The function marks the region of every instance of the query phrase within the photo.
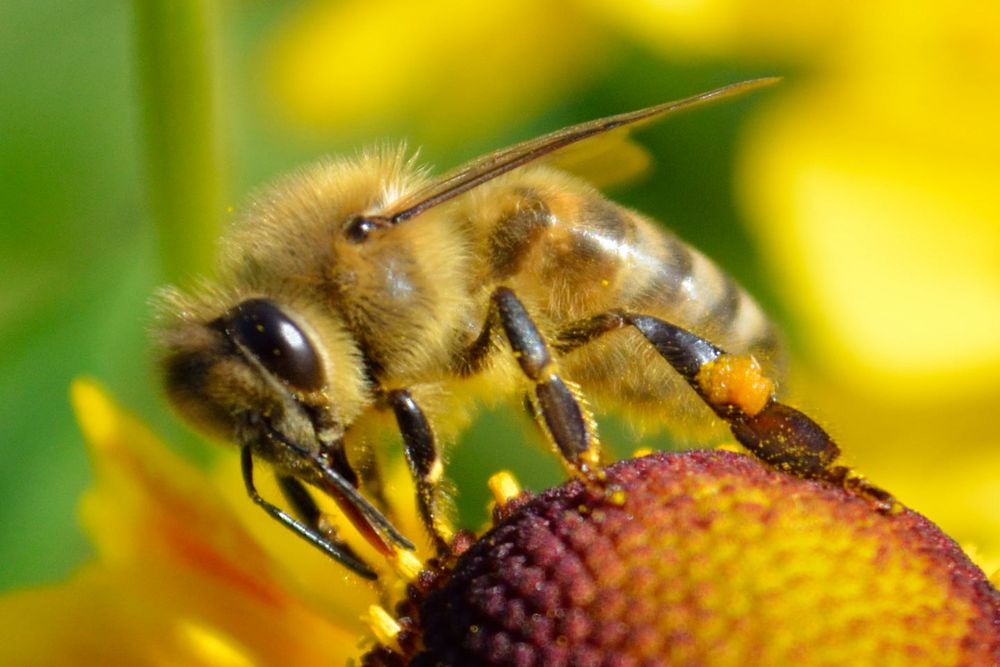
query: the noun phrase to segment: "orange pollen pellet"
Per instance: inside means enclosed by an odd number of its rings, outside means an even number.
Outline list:
[[[758,362],[750,355],[726,355],[721,356],[713,362],[703,365],[696,378],[708,402],[716,406],[731,406],[736,407],[749,416],[754,416],[764,408],[774,393],[774,382],[765,376]]]

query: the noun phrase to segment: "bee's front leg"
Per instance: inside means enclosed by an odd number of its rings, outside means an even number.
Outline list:
[[[440,487],[443,471],[443,465],[433,430],[427,418],[408,390],[398,389],[387,392],[386,401],[393,409],[402,437],[405,456],[416,486],[420,517],[432,539],[439,554],[449,553],[453,532],[445,516],[446,510],[441,506],[443,498]]]
[[[363,578],[373,580],[377,578],[375,571],[357,556],[351,548],[333,535],[329,535],[319,527],[321,513],[311,496],[296,480],[284,477],[280,478],[282,491],[303,520],[298,520],[262,497],[257,490],[253,478],[253,457],[250,445],[243,445],[241,449],[243,477],[247,493],[252,500],[273,518]]]
[[[359,562],[364,561],[351,546],[339,537],[335,527],[324,521],[324,514],[307,488],[299,479],[285,475],[277,475],[276,480],[280,490],[294,513],[301,523],[334,545],[343,553]]]

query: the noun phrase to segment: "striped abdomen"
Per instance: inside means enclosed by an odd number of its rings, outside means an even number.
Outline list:
[[[543,329],[553,336],[568,323],[615,309],[653,315],[692,330],[730,352],[753,352],[767,366],[777,355],[777,342],[773,327],[750,296],[708,258],[656,224],[605,199],[593,189],[561,175],[554,185],[551,172],[543,172],[544,178],[529,173],[508,191],[510,205],[497,217],[486,242],[489,282],[511,286],[530,308]],[[676,423],[691,413],[708,417],[707,411],[694,397],[692,392],[636,332],[626,329],[608,334],[566,355],[560,362],[565,376],[581,384],[585,393],[600,406],[612,404],[657,422]]]

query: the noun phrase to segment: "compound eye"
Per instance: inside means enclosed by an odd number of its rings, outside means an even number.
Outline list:
[[[323,373],[318,354],[301,329],[284,314],[272,301],[265,299],[250,299],[236,306],[226,317],[225,328],[226,334],[248,351],[270,372],[293,388],[304,391],[319,389],[323,383]]]

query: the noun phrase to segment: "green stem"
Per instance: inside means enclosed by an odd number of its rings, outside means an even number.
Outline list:
[[[137,67],[143,108],[149,196],[152,213],[159,237],[162,268],[167,279],[176,282],[186,282],[194,273],[203,273],[209,267],[222,218],[223,185],[218,128],[219,113],[215,78],[217,57],[215,4],[202,0],[134,0]]]

